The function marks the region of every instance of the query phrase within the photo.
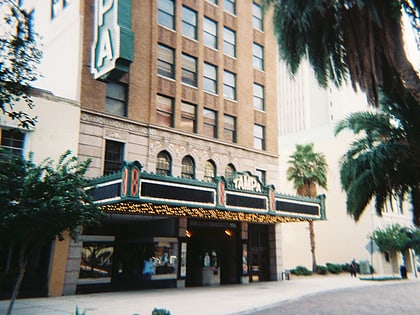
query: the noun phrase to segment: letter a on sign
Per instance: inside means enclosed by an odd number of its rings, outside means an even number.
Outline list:
[[[119,56],[120,28],[118,24],[118,0],[95,0],[94,40],[92,46],[92,71],[95,79],[101,78],[105,78],[109,72],[115,68],[116,62]]]

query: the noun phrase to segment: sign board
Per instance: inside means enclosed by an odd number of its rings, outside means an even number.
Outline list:
[[[95,0],[94,15],[94,37],[91,50],[91,70],[95,79],[118,78],[129,71],[129,66],[133,60],[133,44],[134,36],[131,30],[131,0]]]
[[[365,249],[370,253],[379,252],[380,250],[377,244],[372,240],[371,240],[366,244]]]

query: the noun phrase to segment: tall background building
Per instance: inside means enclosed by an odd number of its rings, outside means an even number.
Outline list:
[[[340,160],[356,137],[347,130],[334,137],[336,124],[350,113],[365,110],[374,110],[367,103],[364,93],[357,93],[349,86],[345,86],[339,89],[333,86],[325,89],[319,87],[312,70],[307,62],[303,62],[297,74],[293,78],[289,73],[286,66],[279,62],[279,118],[280,186],[282,191],[289,193],[295,193],[292,182],[287,181],[286,175],[289,157],[296,150],[296,144],[314,143],[314,151],[325,154],[328,165],[328,190],[319,189],[318,193],[326,193],[327,220],[315,223],[316,256],[318,265],[323,265],[327,263],[340,264],[349,263],[354,259],[359,262],[366,261],[372,265],[377,274],[398,274],[401,257],[397,256],[390,257],[379,252],[376,246],[371,249],[369,237],[375,229],[384,228],[392,224],[399,224],[403,226],[410,226],[412,222],[411,206],[406,201],[402,208],[396,201],[393,205],[388,204],[382,217],[377,216],[373,202],[366,208],[359,222],[355,223],[353,219],[346,213],[346,194],[341,188],[339,164]],[[283,254],[285,268],[292,269],[299,265],[303,265],[310,269],[312,265],[308,225],[304,223],[295,223],[282,226]],[[412,260],[409,256],[407,264],[412,265]]]

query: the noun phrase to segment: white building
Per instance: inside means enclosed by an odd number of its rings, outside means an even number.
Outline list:
[[[286,175],[289,157],[295,150],[295,144],[314,143],[315,151],[325,153],[328,164],[328,190],[318,189],[318,194],[326,193],[327,221],[315,222],[316,254],[318,265],[324,265],[328,262],[336,264],[350,263],[352,259],[369,261],[377,274],[386,274],[399,273],[400,257],[392,257],[387,261],[388,257],[376,251],[371,256],[368,236],[377,228],[383,228],[391,224],[410,226],[412,221],[412,215],[408,205],[402,210],[395,206],[393,211],[389,208],[381,218],[377,216],[373,203],[365,210],[359,222],[355,222],[346,212],[346,194],[341,188],[339,168],[339,161],[355,138],[349,131],[344,131],[335,137],[334,132],[336,123],[341,120],[349,113],[369,109],[365,97],[362,93],[355,93],[351,87],[347,87],[339,89],[332,87],[325,89],[320,88],[308,63],[304,62],[293,80],[289,74],[284,64],[279,64],[279,114],[280,128],[279,133],[280,175],[279,189],[290,194],[295,194],[293,183],[288,181]],[[308,223],[296,223],[282,226],[284,264],[287,269],[292,269],[299,265],[303,265],[310,269],[312,265],[310,248]]]
[[[58,1],[30,0],[28,1],[9,1],[1,3],[0,18],[3,18],[8,6],[19,5],[27,9],[35,23],[35,30],[40,36],[39,47],[43,52],[43,59],[38,69],[42,76],[32,85],[35,89],[32,94],[34,107],[31,111],[25,104],[15,104],[15,110],[21,109],[33,117],[37,117],[37,124],[29,130],[20,128],[17,123],[4,115],[0,115],[0,146],[8,149],[27,158],[29,153],[33,152],[34,162],[38,164],[48,157],[57,162],[59,157],[68,150],[72,151],[73,155],[78,155],[80,116],[80,63],[81,49],[80,37],[81,29],[81,18],[79,14],[79,8],[83,1]],[[42,259],[32,259],[28,264],[27,273],[34,283],[38,284],[38,288],[48,287],[48,295],[58,295],[62,292],[52,292],[51,288],[57,287],[57,283],[63,282],[65,270],[59,262],[66,259],[68,249],[63,242],[54,242],[40,250],[45,257],[49,257],[49,262]],[[0,265],[5,263],[6,254],[11,252],[6,244],[0,242]],[[43,290],[29,294],[45,294]],[[2,24],[1,28],[4,32],[7,25]],[[44,284],[49,274],[48,281]]]

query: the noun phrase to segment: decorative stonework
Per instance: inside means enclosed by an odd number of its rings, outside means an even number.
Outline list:
[[[79,155],[94,158],[95,176],[100,173],[103,162],[103,147],[92,146],[94,142],[107,140],[112,139],[126,143],[129,160],[137,159],[144,165],[146,170],[151,172],[155,171],[157,154],[163,150],[168,151],[173,160],[173,176],[180,176],[182,160],[185,155],[190,155],[195,159],[197,179],[204,176],[205,161],[213,160],[216,165],[217,175],[224,175],[225,169],[228,164],[233,164],[237,171],[253,171],[257,168],[266,169],[268,183],[275,183],[278,173],[278,158],[272,155],[258,152],[240,147],[235,144],[227,144],[215,139],[212,142],[197,135],[192,135],[179,131],[138,124],[109,117],[88,112],[83,112],[81,118],[81,130],[85,130],[84,134],[95,137],[79,147]],[[96,132],[91,133],[92,129]]]
[[[112,139],[117,140],[123,142],[128,142],[128,133],[123,131],[112,129],[105,129],[104,136],[107,139]]]
[[[106,126],[110,127],[114,127],[115,129],[124,130],[137,133],[143,135],[148,136],[148,129],[146,126],[142,126],[138,124],[134,124],[129,122],[116,119],[112,117],[101,116],[85,112],[82,112],[81,117],[81,121],[91,123],[98,125]]]

